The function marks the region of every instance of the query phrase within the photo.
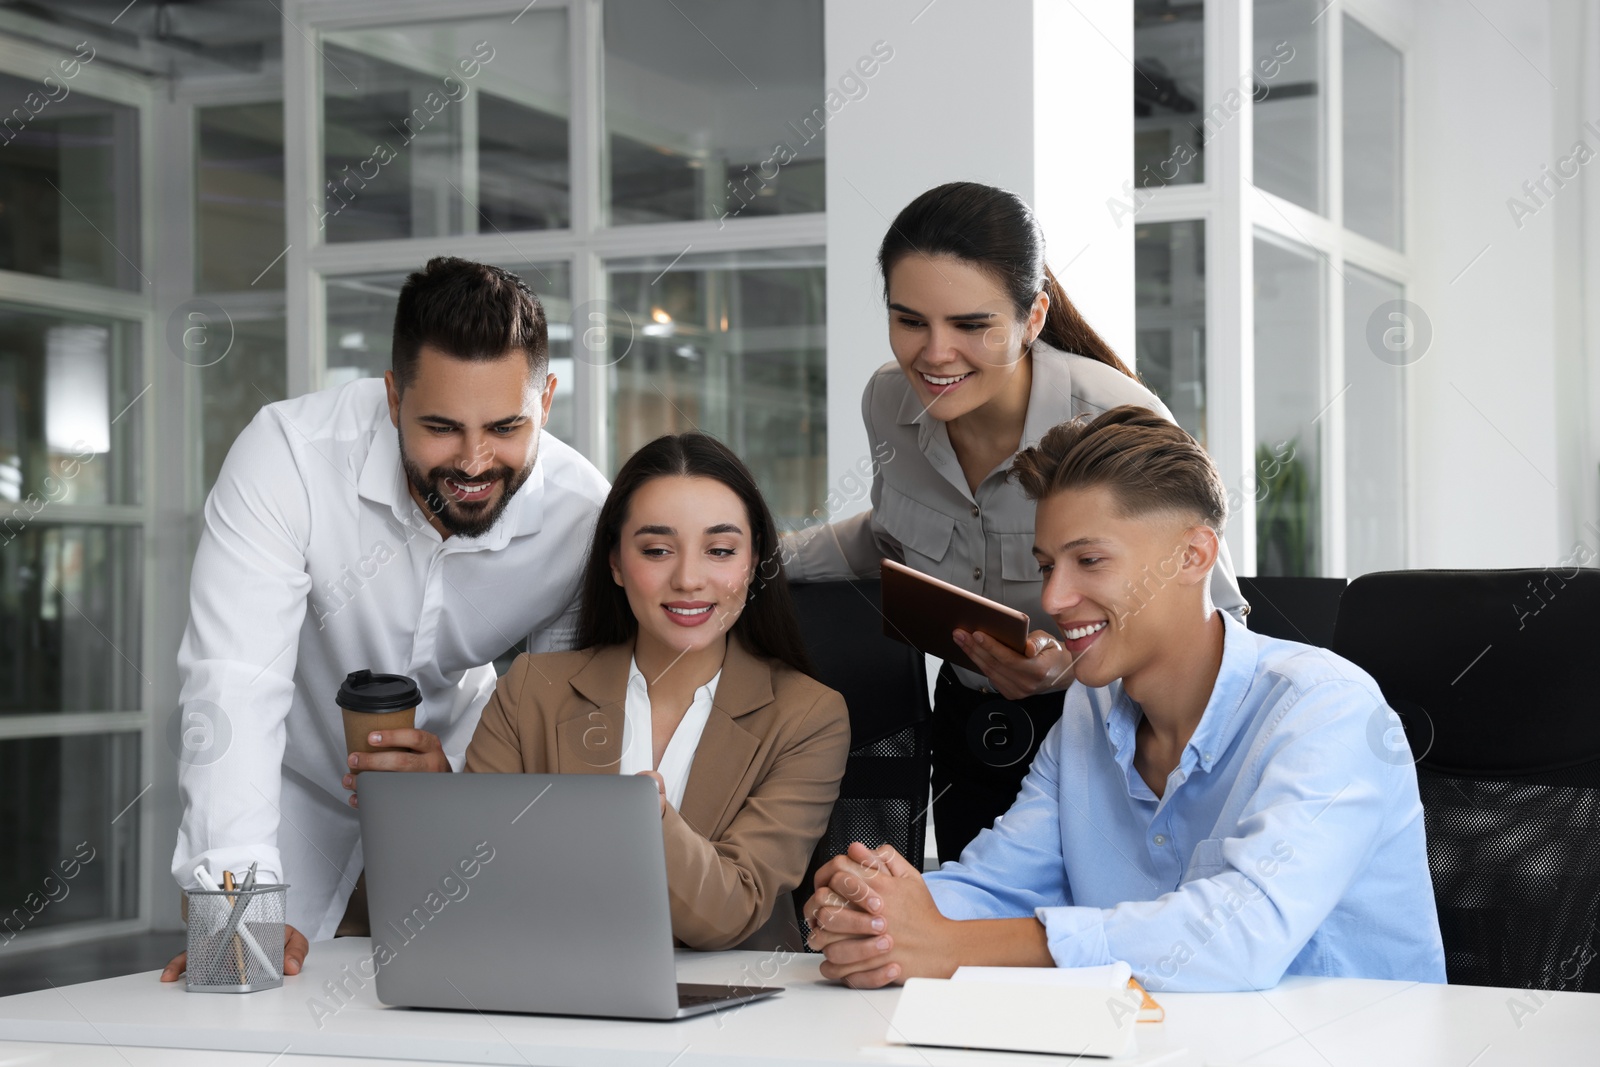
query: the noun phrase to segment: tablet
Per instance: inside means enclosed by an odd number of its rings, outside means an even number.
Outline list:
[[[952,631],[958,628],[971,632],[981,632],[1024,655],[1029,627],[1029,615],[886,558],[881,565],[882,610],[885,635],[910,645],[923,652],[978,673],[983,673],[953,640]]]

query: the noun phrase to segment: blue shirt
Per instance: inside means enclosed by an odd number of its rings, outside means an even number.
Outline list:
[[[1369,675],[1327,650],[1253,634],[1223,611],[1224,645],[1220,671],[1203,716],[1159,800],[1132,765],[1141,711],[1117,682],[1103,688],[1069,688],[1061,719],[1045,740],[1008,813],[926,881],[943,915],[959,919],[1038,917],[1044,927],[1057,966],[1093,966],[1124,959],[1147,989],[1211,991],[1269,988],[1289,974],[1445,982],[1444,958],[1425,846],[1423,816],[1412,758],[1397,720]]]

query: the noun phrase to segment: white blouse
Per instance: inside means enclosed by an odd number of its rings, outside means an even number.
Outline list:
[[[619,764],[619,774],[630,774],[655,769],[665,781],[667,802],[675,809],[680,809],[700,738],[711,711],[721,670],[706,684],[698,688],[690,705],[665,748],[659,767],[653,767],[653,737],[652,710],[646,681],[635,660],[631,657],[626,697],[622,755]]]

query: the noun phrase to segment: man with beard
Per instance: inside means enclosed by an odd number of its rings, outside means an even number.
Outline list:
[[[540,301],[519,277],[502,269],[455,258],[436,258],[406,280],[398,298],[389,373],[265,407],[235,441],[208,500],[191,583],[191,617],[179,652],[182,821],[171,869],[181,885],[193,886],[199,864],[216,878],[257,865],[258,883],[288,882],[285,973],[298,973],[308,943],[365,927],[364,901],[351,899],[363,866],[355,804],[356,772],[368,770],[457,771],[497,676],[491,662],[526,636],[530,652],[569,648],[575,635],[582,556],[609,484],[578,452],[544,431],[557,379],[548,373],[547,323]],[[369,734],[377,753],[348,754],[336,695],[346,674],[361,669],[411,676],[421,691],[414,729]],[[185,967],[180,955],[162,975],[174,981]]]

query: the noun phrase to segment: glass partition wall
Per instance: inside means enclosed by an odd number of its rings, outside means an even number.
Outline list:
[[[823,96],[821,0],[761,9],[729,0],[689,0],[673,5],[636,0],[597,3],[464,3],[450,20],[385,17],[383,4],[337,5],[306,15],[306,41],[286,41],[288,66],[302,63],[308,78],[287,81],[289,111],[306,115],[303,167],[288,174],[310,197],[305,212],[290,212],[290,316],[290,336],[306,342],[306,385],[330,385],[387,369],[394,295],[407,274],[435,255],[452,254],[496,263],[519,272],[546,305],[557,390],[549,428],[610,474],[631,451],[655,434],[702,428],[745,450],[770,497],[798,517],[822,502],[825,458],[825,379],[821,345],[824,139],[819,129],[777,165],[774,144],[803,141],[787,124]]]
[[[546,303],[557,392],[550,428],[608,472],[654,434],[697,428],[720,435],[747,459],[781,518],[808,515],[824,501],[826,132],[806,119],[824,96],[822,0],[756,6],[736,0],[457,0],[447,13],[413,0],[319,0],[294,6],[234,7],[208,37],[206,5],[135,6],[118,17],[158,59],[144,72],[78,55],[71,95],[0,130],[0,653],[8,665],[0,699],[0,796],[13,833],[0,844],[0,938],[43,944],[177,918],[166,862],[177,804],[172,772],[184,752],[174,663],[200,506],[238,430],[266,403],[385,370],[396,291],[432,255],[461,255],[517,270]],[[1428,352],[1427,317],[1407,301],[1407,43],[1376,2],[1140,0],[1134,5],[1137,357],[1140,374],[1217,458],[1235,509],[1228,536],[1242,573],[1351,575],[1408,562],[1408,368]],[[0,49],[0,91],[24,99],[40,69],[75,60],[66,33],[43,33]],[[63,862],[76,872],[72,896],[31,911],[26,901]]]
[[[173,773],[189,739],[178,720],[175,653],[187,615],[187,577],[202,504],[238,431],[267,403],[387,370],[394,298],[406,275],[437,255],[461,255],[518,271],[545,303],[557,389],[549,431],[580,448],[607,474],[651,435],[697,428],[722,436],[747,458],[779,513],[802,517],[823,504],[825,451],[823,131],[801,121],[823,98],[822,0],[796,0],[776,9],[729,0],[456,1],[448,11],[406,0],[318,0],[293,6],[181,5],[91,12],[70,28],[40,5],[31,37],[0,40],[0,98],[25,99],[41,70],[76,61],[70,92],[0,137],[0,601],[0,804],[12,832],[0,844],[0,941],[41,946],[177,921],[177,897],[166,869],[178,807]],[[29,911],[64,862],[75,872],[71,895]]]
[[[42,45],[0,54],[0,100],[23,102],[0,123],[0,451],[0,817],[0,944],[46,945],[86,934],[135,929],[143,916],[141,882],[150,825],[148,807],[137,805],[151,777],[148,738],[159,698],[150,684],[156,660],[147,623],[155,506],[152,475],[153,369],[148,350],[154,316],[148,217],[149,90],[137,79],[92,64],[92,51]],[[41,84],[38,69],[56,76]]]
[[[1345,576],[1405,566],[1409,558],[1410,457],[1408,368],[1428,352],[1427,316],[1406,299],[1406,40],[1380,4],[1353,0],[1259,0],[1243,5],[1211,0],[1139,0],[1135,5],[1135,106],[1137,367],[1146,382],[1214,455],[1228,487],[1232,516],[1227,535],[1239,571],[1265,576]]]

